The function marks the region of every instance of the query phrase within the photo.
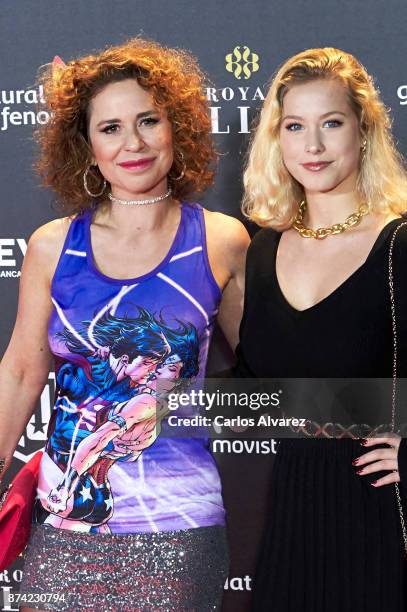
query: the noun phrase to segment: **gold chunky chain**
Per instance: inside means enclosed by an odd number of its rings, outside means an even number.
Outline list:
[[[313,238],[321,240],[326,238],[328,236],[342,233],[348,229],[357,225],[360,223],[363,216],[369,213],[369,206],[365,203],[361,204],[358,211],[349,215],[343,223],[338,223],[326,228],[319,228],[315,230],[305,227],[303,223],[304,215],[307,209],[307,205],[305,200],[300,202],[298,212],[292,227],[304,238]]]

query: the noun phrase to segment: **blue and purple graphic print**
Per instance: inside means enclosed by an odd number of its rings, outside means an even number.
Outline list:
[[[136,279],[117,280],[107,277],[97,269],[92,254],[90,230],[92,211],[87,211],[72,221],[54,277],[51,292],[54,307],[49,324],[49,342],[55,360],[56,398],[48,430],[48,440],[40,468],[40,474],[33,521],[56,527],[92,533],[127,533],[177,530],[225,523],[219,476],[206,439],[202,437],[173,438],[163,435],[166,422],[164,413],[160,414],[160,397],[204,376],[209,343],[220,298],[220,291],[212,275],[207,257],[203,211],[199,205],[183,203],[179,227],[171,248],[165,259],[151,272]]]

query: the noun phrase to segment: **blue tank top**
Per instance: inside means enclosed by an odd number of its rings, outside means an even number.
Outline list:
[[[162,395],[198,382],[204,376],[209,344],[221,295],[209,266],[206,244],[203,210],[199,204],[182,203],[180,222],[174,241],[165,259],[152,271],[138,278],[122,280],[109,278],[98,270],[93,259],[90,229],[93,212],[89,210],[73,219],[51,285],[53,308],[49,324],[49,343],[55,362],[56,390],[55,402],[48,429],[46,448],[41,462],[37,496],[34,508],[34,522],[90,533],[125,533],[166,531],[224,524],[225,520],[218,469],[210,452],[207,438],[201,435],[171,435],[167,415],[162,422],[161,433],[155,438],[155,413],[150,410]]]

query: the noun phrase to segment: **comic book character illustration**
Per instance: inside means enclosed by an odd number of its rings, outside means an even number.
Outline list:
[[[57,384],[67,397],[74,399],[82,398],[84,400],[94,393],[94,387],[98,389],[98,396],[110,401],[123,401],[128,399],[134,392],[138,385],[145,383],[149,374],[164,356],[170,352],[170,347],[167,342],[160,323],[146,310],[138,306],[138,318],[118,317],[107,312],[94,324],[86,320],[77,335],[67,328],[57,335],[64,342],[74,359],[69,359],[57,372]],[[78,356],[85,356],[91,369],[90,378],[83,364],[77,362]],[[94,351],[89,350],[89,343],[96,347]]]
[[[117,317],[108,312],[95,323],[84,321],[78,331],[66,328],[56,336],[65,343],[66,351],[59,353],[60,362],[56,364],[57,395],[48,433],[49,437],[46,448],[46,453],[52,460],[47,469],[48,473],[53,475],[53,481],[66,471],[78,445],[94,430],[99,410],[120,400],[124,401],[137,394],[140,388],[157,365],[171,350],[158,320],[140,306],[137,317]],[[36,501],[35,512],[41,523],[44,518],[43,506]],[[98,496],[105,499],[109,497],[102,487],[98,492]]]
[[[98,410],[116,401],[126,401],[138,392],[141,386],[158,364],[171,350],[159,322],[144,309],[139,308],[139,314],[137,318],[119,317],[106,313],[93,327],[89,335],[90,322],[85,322],[77,335],[65,328],[58,336],[63,339],[69,352],[62,366],[56,370],[57,391],[56,406],[50,426],[49,437],[46,450],[53,460],[61,469],[65,469],[69,459],[82,439],[93,431]],[[89,336],[98,348],[92,353],[89,349]],[[80,338],[87,339],[86,344],[81,342]]]
[[[189,382],[198,374],[198,347],[196,330],[193,326],[181,325],[180,329],[175,331],[165,326],[161,320],[165,335],[170,347],[170,354],[161,361],[152,372],[147,379],[146,386],[152,391],[164,396],[172,391],[176,388]]]
[[[124,402],[111,402],[99,410],[94,430],[82,438],[76,448],[71,462],[59,483],[42,502],[47,511],[58,516],[58,525],[61,526],[61,520],[80,522],[82,530],[86,526],[93,531],[110,531],[106,523],[113,514],[113,498],[108,478],[108,470],[117,461],[135,461],[143,450],[152,445],[159,433],[161,420],[167,412],[165,403],[157,401],[183,380],[190,379],[198,373],[199,344],[196,330],[193,325],[179,324],[178,328],[172,329],[161,319],[155,322],[160,325],[161,332],[170,350],[146,377],[144,384],[140,384],[137,393]],[[52,518],[46,522],[56,523]]]

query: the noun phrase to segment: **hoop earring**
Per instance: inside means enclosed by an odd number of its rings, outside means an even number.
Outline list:
[[[361,148],[361,152],[363,156],[366,152],[367,148],[367,142],[365,139],[362,143]]]
[[[186,165],[182,151],[180,151],[179,154],[180,161],[182,162],[182,169],[180,175],[177,177],[172,177],[170,173],[168,175],[169,179],[173,181],[179,181],[185,176],[186,166]]]
[[[94,198],[98,197],[102,195],[106,188],[107,182],[106,184],[106,179],[104,179],[102,188],[100,192],[96,194],[93,194],[89,189],[87,182],[87,178],[90,168],[90,164],[86,169],[83,175],[83,183],[85,191],[90,197]]]

